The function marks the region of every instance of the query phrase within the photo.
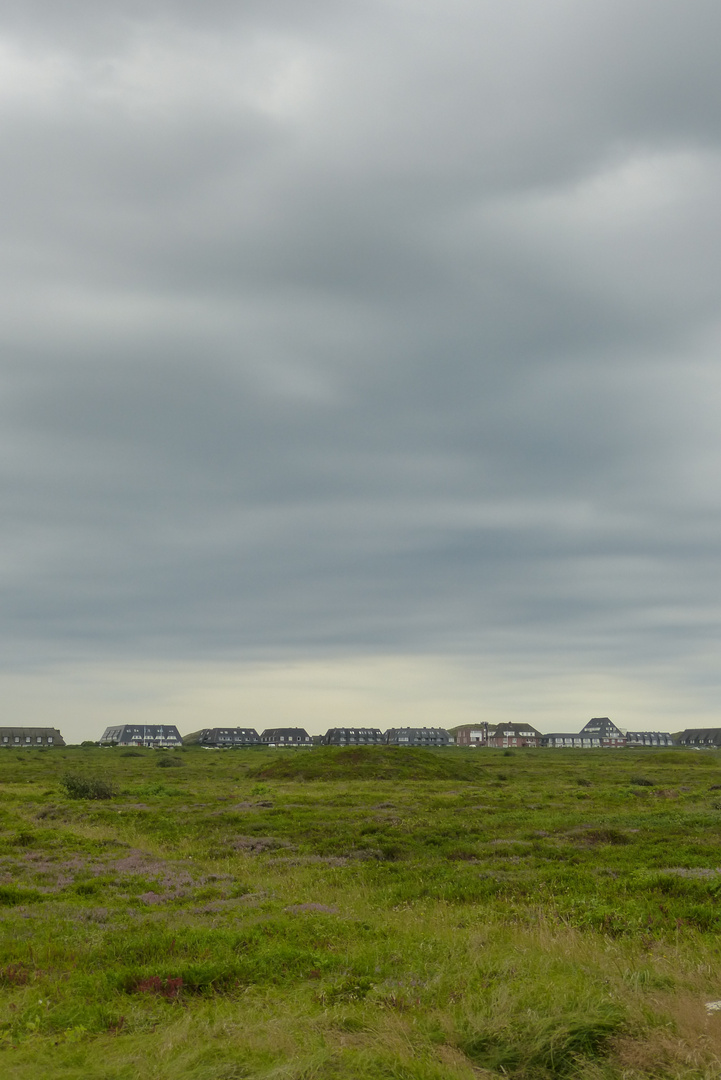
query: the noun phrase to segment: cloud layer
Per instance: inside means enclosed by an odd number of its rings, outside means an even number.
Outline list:
[[[478,656],[563,671],[654,672],[693,694],[719,691],[713,653],[721,622],[719,367],[721,73],[716,56],[721,10],[706,0],[575,3],[571,0],[310,2],[110,2],[0,4],[0,130],[3,160],[0,395],[0,487],[4,509],[0,566],[0,635],[7,664],[208,660],[375,655]]]

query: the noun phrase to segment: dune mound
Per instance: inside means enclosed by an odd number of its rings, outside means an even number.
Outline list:
[[[402,748],[387,746],[355,746],[351,747],[316,747],[311,751],[280,752],[274,761],[266,762],[249,772],[250,776],[266,779],[311,780],[381,780],[385,779],[422,780],[474,780],[476,771],[471,763],[443,750],[437,751],[420,748]]]

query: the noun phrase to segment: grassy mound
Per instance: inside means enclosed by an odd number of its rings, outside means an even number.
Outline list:
[[[376,780],[392,779],[407,780],[471,780],[477,778],[473,763],[444,751],[437,751],[420,748],[400,748],[389,746],[357,746],[353,747],[316,747],[312,751],[280,752],[274,761],[261,765],[247,774],[261,779],[292,780]]]
[[[203,728],[182,737],[182,742],[184,746],[194,746],[200,744],[200,738]]]

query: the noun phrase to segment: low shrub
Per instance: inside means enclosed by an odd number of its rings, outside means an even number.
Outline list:
[[[107,780],[96,777],[87,777],[75,775],[67,775],[61,779],[61,783],[66,793],[69,798],[92,800],[105,800],[113,798],[116,792],[112,784]]]
[[[184,762],[176,758],[167,757],[163,757],[156,761],[157,767],[164,768],[175,768],[184,767]]]
[[[37,838],[35,834],[25,831],[21,831],[9,842],[15,846],[26,847],[33,846],[36,842]]]
[[[599,828],[585,831],[579,838],[589,844],[599,844],[626,845],[632,843],[632,838],[626,833],[620,830],[613,828]]]

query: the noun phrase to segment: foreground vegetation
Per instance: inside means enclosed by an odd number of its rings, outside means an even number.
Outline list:
[[[721,760],[712,752],[427,750],[373,748],[301,751],[153,751],[85,748],[0,753],[0,1075],[15,1080],[237,1080],[468,1080],[476,1078],[631,1080],[650,1077],[717,1078],[721,1073],[721,1012],[708,1012],[706,1003],[720,998]]]

